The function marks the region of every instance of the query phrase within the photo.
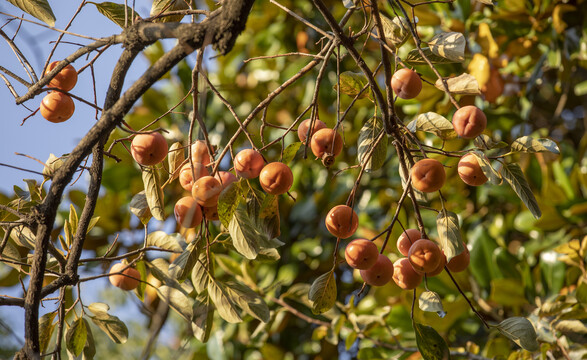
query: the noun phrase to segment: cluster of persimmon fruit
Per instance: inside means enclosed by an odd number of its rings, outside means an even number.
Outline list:
[[[42,100],[40,106],[40,114],[47,120],[54,123],[61,123],[71,118],[75,111],[75,105],[72,98],[66,93],[74,88],[77,83],[78,78],[78,74],[75,68],[71,64],[67,64],[54,78],[53,77],[47,85],[51,88],[55,88],[60,90],[49,91],[47,95]],[[61,62],[55,61],[48,65],[45,75],[56,67]]]

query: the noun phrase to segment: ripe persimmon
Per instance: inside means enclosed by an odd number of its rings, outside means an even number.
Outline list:
[[[193,198],[197,201],[197,203],[204,207],[209,207],[217,205],[219,195],[223,188],[219,181],[215,178],[211,176],[205,176],[195,181],[192,190],[192,194]]]
[[[238,181],[237,177],[233,174],[229,172],[225,171],[218,171],[214,177],[222,184],[223,189],[227,188],[231,183]]]
[[[348,238],[354,234],[358,227],[358,216],[351,207],[344,205],[337,205],[329,211],[325,220],[326,227],[331,234],[342,239]]]
[[[417,189],[423,192],[432,192],[440,190],[444,184],[446,179],[446,174],[443,165],[438,160],[427,158],[419,161],[414,164],[411,170],[411,177],[412,185]]]
[[[163,161],[167,155],[168,151],[168,147],[167,142],[161,133],[153,132],[154,133],[139,134],[134,137],[131,144],[131,156],[140,164],[146,166],[155,165]]]
[[[311,123],[311,119],[307,119],[303,121],[299,124],[298,131],[297,130],[298,137],[302,143],[305,143],[310,125]],[[312,128],[312,130],[309,135],[310,139],[313,135],[313,134],[319,130],[326,128],[327,126],[325,123],[320,120],[316,119]]]
[[[192,191],[193,183],[200,178],[207,175],[208,177],[209,173],[206,167],[202,164],[194,162],[193,165],[193,174],[192,169],[190,163],[187,163],[181,168],[179,176],[179,181],[183,189],[187,191]]]
[[[403,68],[396,71],[393,75],[391,81],[391,86],[395,94],[399,97],[403,99],[410,99],[414,98],[419,95],[422,89],[422,81],[419,75],[414,71],[410,69]]]
[[[316,157],[321,158],[326,154],[330,154],[335,157],[339,155],[342,150],[343,146],[343,141],[341,135],[336,131],[332,129],[328,128],[324,128],[315,132],[312,137],[310,143],[311,149],[313,153]]]
[[[377,260],[374,265],[369,268],[364,270],[360,270],[360,274],[363,280],[368,284],[372,286],[381,286],[385,285],[393,278],[394,274],[394,268],[393,264],[389,258],[382,254],[378,254]]]
[[[64,93],[57,91],[52,91],[43,98],[40,105],[40,114],[47,120],[54,123],[59,123],[68,120],[75,113],[75,105],[71,97]]]
[[[345,249],[345,259],[348,265],[355,269],[364,270],[371,268],[377,261],[379,254],[377,246],[373,242],[366,239],[355,239],[348,244]]]
[[[482,185],[488,181],[488,179],[483,172],[478,160],[474,154],[469,153],[463,156],[462,156],[458,164],[457,169],[459,175],[463,182],[469,185],[474,186],[478,186]]]
[[[258,151],[251,149],[246,149],[241,151],[235,156],[234,163],[234,168],[237,174],[243,178],[250,179],[258,177],[261,171],[265,164],[264,160],[262,156]]]
[[[176,220],[178,224],[185,228],[194,228],[200,225],[202,218],[202,211],[199,205],[194,198],[190,196],[186,196],[179,199],[176,203],[174,207],[174,213]]]
[[[462,138],[467,139],[472,139],[483,133],[487,125],[487,118],[481,109],[473,105],[469,105],[462,107],[455,112],[452,118],[452,121],[455,132]]]
[[[394,270],[393,277],[394,282],[401,288],[405,290],[410,290],[415,288],[421,283],[423,276],[415,271],[407,258],[401,258],[393,263]]]
[[[417,271],[428,273],[436,270],[441,260],[442,254],[437,244],[430,240],[426,239],[420,239],[412,244],[408,253],[408,259],[413,268]]]
[[[447,264],[448,269],[452,272],[459,272],[463,271],[469,266],[470,260],[470,253],[466,245],[465,245],[463,251],[458,255],[452,258],[451,259]]]
[[[405,256],[408,256],[409,249],[414,242],[422,238],[422,235],[420,231],[416,229],[407,229],[397,238],[397,248],[400,253]]]
[[[206,143],[204,140],[196,140],[191,146],[191,150],[192,162],[196,163],[200,163],[205,166],[210,165],[210,157]]]
[[[69,91],[73,89],[77,82],[78,78],[78,74],[74,67],[70,63],[62,69],[62,70],[58,72],[54,78],[50,80],[48,86],[51,87],[57,88],[64,91]],[[60,61],[55,61],[50,63],[45,71],[45,75],[54,69],[58,65]]]
[[[259,180],[262,188],[269,194],[276,195],[280,195],[286,193],[291,187],[293,183],[293,175],[291,169],[286,164],[279,162],[273,162],[264,166],[259,176]]]
[[[139,271],[123,263],[115,263],[109,271],[109,280],[113,285],[127,291],[135,289],[138,285],[141,277]]]

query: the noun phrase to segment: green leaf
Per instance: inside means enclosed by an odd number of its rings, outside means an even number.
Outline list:
[[[242,255],[249,259],[255,259],[262,248],[270,248],[276,246],[271,246],[271,240],[267,235],[262,233],[254,227],[254,222],[241,206],[235,212],[231,221],[228,227],[235,249]]]
[[[453,126],[451,122],[442,116],[436,113],[432,112],[428,112],[419,115],[407,125],[407,129],[414,134],[418,130],[432,133],[444,140],[452,139],[457,137],[456,133]]]
[[[233,323],[238,323],[243,321],[239,314],[238,308],[236,304],[232,298],[228,295],[225,289],[222,284],[217,282],[216,279],[210,278],[208,285],[208,292],[219,314],[222,318],[228,322]]]
[[[121,4],[110,2],[94,3],[96,2],[87,2],[94,4],[99,12],[106,17],[122,28],[132,25],[134,18],[140,18],[139,13],[133,12],[132,8]]]
[[[450,359],[450,353],[447,345],[443,338],[430,326],[419,324],[414,322],[413,325],[415,331],[417,346],[424,360],[439,360]]]
[[[54,330],[56,326],[53,322],[58,312],[50,312],[40,317],[39,322],[39,337],[40,353],[42,354],[46,353],[49,344]]]
[[[443,32],[433,37],[428,43],[431,51],[435,54],[443,58],[445,58],[453,62],[464,62],[465,59],[464,54],[466,42],[464,35],[458,32]]]
[[[32,16],[44,22],[48,25],[54,27],[56,19],[54,14],[48,1],[46,0],[7,0],[12,4]]]
[[[146,225],[152,217],[144,190],[134,195],[130,202],[130,211],[140,219],[142,224]]]
[[[502,178],[499,172],[494,169],[491,165],[489,161],[483,152],[478,150],[472,151],[472,152],[477,160],[479,165],[481,168],[484,174],[492,184],[497,185],[501,185],[502,181]]]
[[[327,311],[333,307],[336,301],[337,293],[336,283],[334,274],[334,270],[332,270],[318,277],[312,284],[308,294],[309,299],[312,303],[312,312],[315,314],[321,314]]]
[[[231,281],[227,281],[225,284],[226,293],[243,310],[255,318],[265,323],[269,322],[270,316],[270,312],[268,307],[264,300],[258,294],[248,287],[246,285]]]
[[[169,272],[169,263],[165,259],[161,258],[157,258],[150,261],[145,261],[145,263],[149,268],[152,275],[164,284],[171,287],[181,291],[185,291],[182,286]]]
[[[464,247],[461,236],[460,229],[458,223],[458,218],[456,214],[443,208],[439,213],[436,220],[440,244],[447,258],[447,262],[464,251]]]
[[[296,142],[291,144],[286,147],[283,153],[281,162],[287,165],[288,164],[294,159],[302,144],[302,142]]]
[[[393,49],[398,48],[406,42],[410,35],[409,25],[410,25],[406,19],[402,17],[394,17],[392,20],[383,15],[380,15],[382,28],[384,33],[385,39],[388,45]]]
[[[182,252],[184,250],[180,244],[185,242],[183,236],[177,233],[171,234],[167,234],[163,231],[154,231],[148,235],[145,244],[147,246],[159,247],[159,248],[172,251],[178,253]]]
[[[157,289],[157,295],[182,317],[191,323],[193,316],[194,300],[185,293],[175,288],[163,285]]]
[[[449,92],[453,94],[470,95],[480,95],[481,93],[478,82],[474,76],[470,74],[464,73],[458,76],[445,79],[448,86]],[[440,78],[435,83],[435,87],[442,91],[446,91]]]
[[[213,323],[214,313],[214,306],[211,301],[210,297],[207,292],[197,297],[194,303],[194,315],[192,321],[192,330],[196,338],[203,343],[207,342],[210,336]]]
[[[579,97],[587,94],[587,80],[585,80],[575,85],[574,90],[576,96]]]
[[[231,184],[227,187],[220,193],[217,206],[219,218],[222,224],[223,225],[228,228],[233,218],[233,215],[241,200],[246,196],[246,192],[242,190],[241,182],[239,181]]]
[[[170,264],[169,270],[169,274],[176,279],[182,281],[186,279],[190,274],[196,263],[202,249],[202,247],[198,246],[198,241],[191,241],[188,245],[184,251]]]
[[[150,16],[154,16],[170,11],[185,10],[190,8],[185,0],[154,0],[152,6],[150,13]],[[174,15],[172,16],[164,16],[153,20],[153,22],[178,22],[182,20],[185,15]]]
[[[207,289],[210,275],[209,276],[206,253],[202,251],[196,261],[194,265],[193,269],[191,273],[191,280],[196,292],[200,294]]]
[[[482,150],[487,150],[499,148],[504,148],[509,146],[508,144],[502,141],[497,142],[487,135],[483,134],[481,134],[478,136],[473,140],[476,147]]]
[[[160,182],[158,174],[154,166],[143,167],[142,176],[145,190],[145,194],[147,202],[149,206],[150,211],[154,218],[160,221],[165,221],[164,206],[163,193]]]
[[[168,153],[169,178],[168,181],[172,181],[179,177],[180,169],[185,159],[185,153],[181,143],[179,142],[174,142],[170,147]]]
[[[421,48],[425,57],[433,64],[453,63],[458,62],[437,55],[433,53],[429,47]],[[428,65],[424,58],[417,49],[412,49],[405,58],[405,62],[411,65]]]
[[[74,321],[72,325],[68,330],[65,336],[66,347],[69,352],[77,357],[81,354],[86,343],[87,337],[87,333],[86,324],[83,320],[83,318],[79,318]]]
[[[539,345],[537,341],[537,334],[531,322],[527,319],[523,317],[514,317],[506,319],[497,325],[490,325],[498,330],[498,331],[524,349],[530,351],[536,351],[539,349]]]
[[[77,213],[73,204],[70,204],[69,221],[71,228],[72,234],[76,234],[79,220],[78,217]]]
[[[140,300],[144,302],[144,298],[145,290],[147,285],[146,281],[147,277],[147,271],[145,262],[142,260],[138,261],[135,265],[136,266],[136,270],[139,271],[141,281],[139,283],[136,289],[135,288],[135,293]]]
[[[564,320],[558,321],[555,325],[555,329],[565,334],[575,334],[587,335],[587,327],[582,321],[578,320]]]
[[[360,131],[358,141],[358,156],[359,164],[365,168],[365,171],[370,172],[380,169],[384,164],[387,154],[387,140],[385,136],[382,137],[379,142],[375,143],[380,135],[383,134],[383,123],[381,119],[377,117],[371,117],[363,126]],[[371,153],[371,157],[367,158],[368,153]]]
[[[510,185],[522,201],[528,208],[533,215],[537,219],[541,217],[541,212],[536,199],[530,188],[530,187],[519,165],[517,164],[512,163],[508,164],[503,164],[501,172],[503,177]]]
[[[92,331],[88,321],[84,318],[83,319],[83,320],[85,324],[87,332],[87,336],[86,343],[83,349],[82,356],[82,360],[93,360],[94,357],[96,353],[95,343]]]
[[[355,73],[350,71],[346,71],[341,73],[339,78],[340,84],[340,91],[345,94],[351,97],[357,96],[361,91],[368,83],[367,77],[361,73]],[[359,97],[359,99],[369,96],[369,91],[363,91]],[[333,86],[336,90],[337,85]]]
[[[440,318],[444,318],[446,314],[444,310],[440,296],[436,293],[432,291],[424,291],[419,298],[419,308],[424,311],[432,312],[436,312]]]
[[[517,139],[513,142],[511,146],[511,150],[515,152],[537,153],[544,152],[550,152],[556,154],[560,154],[560,151],[556,143],[550,139],[542,138],[535,139],[529,136],[524,136]]]
[[[118,344],[123,344],[127,342],[128,336],[128,329],[124,323],[118,317],[108,314],[100,314],[89,318],[104,332],[108,335],[112,341]]]

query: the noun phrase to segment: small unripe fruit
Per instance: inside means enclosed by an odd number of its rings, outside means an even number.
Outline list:
[[[57,123],[63,122],[71,118],[75,111],[75,105],[72,99],[69,95],[57,91],[53,91],[46,95],[42,100],[40,107],[40,112],[43,117],[50,122]]]
[[[422,89],[422,81],[416,72],[410,69],[405,68],[397,70],[392,77],[391,82],[391,86],[395,94],[399,97],[403,99],[410,99],[414,98],[419,95]]]
[[[325,222],[327,228],[330,233],[335,236],[342,239],[348,238],[354,234],[358,227],[358,216],[351,207],[344,205],[339,205],[332,208],[327,215]]]
[[[443,165],[438,160],[432,159],[422,159],[414,164],[411,170],[411,177],[412,185],[417,189],[423,192],[434,192],[440,190],[444,184],[446,179],[446,174]]]
[[[193,174],[190,163],[187,163],[181,168],[179,176],[179,182],[183,189],[187,191],[192,191],[193,183],[200,178],[204,176],[208,176],[209,172],[205,166],[199,163],[193,163]]]
[[[472,139],[483,133],[487,125],[487,119],[484,113],[478,107],[471,105],[470,105],[459,108],[453,115],[452,121],[455,132],[462,138],[467,139]]]
[[[141,277],[139,271],[131,267],[127,267],[127,264],[120,263],[116,263],[110,269],[109,273],[114,275],[109,275],[109,281],[115,286],[127,291],[137,288],[139,281]]]
[[[180,199],[176,202],[174,209],[174,213],[176,220],[178,224],[185,228],[194,228],[200,225],[202,218],[202,211],[199,205],[192,196],[188,196]]]
[[[345,249],[345,259],[348,265],[355,269],[364,270],[371,268],[377,261],[379,254],[377,246],[373,242],[366,239],[355,239],[348,244]]]
[[[416,229],[407,229],[398,237],[397,244],[397,248],[400,253],[405,256],[408,256],[409,249],[414,242],[422,238],[422,235],[420,231]]]
[[[423,277],[415,271],[407,258],[398,259],[393,265],[394,269],[393,281],[400,287],[405,290],[409,290],[414,289],[421,283]]]
[[[222,185],[223,189],[227,188],[231,183],[238,181],[237,177],[233,174],[229,172],[225,171],[219,171],[215,176],[215,177]]]
[[[364,270],[360,270],[360,274],[363,280],[368,284],[372,286],[381,286],[385,285],[393,278],[394,274],[394,268],[393,264],[389,258],[383,254],[379,254],[376,261],[374,265],[368,269]]]
[[[237,174],[242,177],[248,179],[252,179],[258,177],[265,163],[261,154],[253,149],[246,149],[241,151],[235,156],[234,163],[234,168]]]
[[[168,146],[164,137],[160,133],[154,132],[153,133],[143,134],[139,134],[134,137],[131,144],[131,156],[140,164],[146,166],[155,165],[163,161],[167,155],[168,151]]]
[[[69,91],[74,88],[77,82],[78,76],[77,72],[74,67],[70,64],[68,64],[49,82],[48,87],[57,88],[64,91]],[[45,74],[46,74],[53,70],[59,63],[59,61],[55,61],[48,65]]]
[[[470,254],[468,249],[466,245],[465,244],[464,248],[463,252],[462,252],[458,255],[452,258],[451,259],[447,264],[447,268],[452,272],[459,272],[463,271],[469,266],[470,260]]]
[[[331,154],[335,157],[339,155],[342,150],[343,146],[343,142],[342,138],[340,134],[334,130],[329,128],[325,128],[319,130],[315,132],[311,139],[310,143],[311,149],[313,153],[316,157],[321,158],[326,154]]]
[[[478,160],[474,154],[469,153],[463,156],[460,160],[458,164],[457,170],[460,177],[466,184],[473,186],[478,186],[482,185],[488,181],[488,179],[483,172],[482,168],[479,164]]]
[[[211,176],[205,176],[195,181],[192,190],[192,194],[193,198],[197,201],[197,203],[204,207],[209,207],[217,205],[219,195],[222,190],[222,186],[218,180]]]
[[[293,183],[293,175],[291,169],[283,163],[279,162],[273,162],[264,166],[259,176],[259,180],[262,187],[268,194],[279,195],[286,193],[291,187]]]
[[[306,119],[300,123],[297,133],[299,138],[302,143],[306,143],[305,142],[307,138],[307,134],[311,123],[311,119]],[[320,120],[316,119],[314,122],[314,127],[313,125],[312,130],[309,136],[311,138],[315,132],[322,129],[327,128],[326,124]]]
[[[205,166],[210,165],[210,158],[207,146],[205,141],[201,140],[196,140],[191,146],[192,162],[196,163],[200,163]]]
[[[416,271],[428,273],[436,270],[441,260],[442,254],[437,244],[430,240],[426,239],[418,239],[410,248],[408,255],[408,259],[412,266]]]

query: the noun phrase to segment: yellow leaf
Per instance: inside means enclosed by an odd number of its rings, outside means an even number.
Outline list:
[[[557,4],[554,9],[552,16],[553,22],[553,26],[556,32],[560,34],[564,32],[567,26],[563,19],[563,15],[567,12],[573,11],[577,11],[576,7],[572,5],[568,4]]]
[[[487,55],[489,58],[494,59],[499,56],[499,48],[492,35],[489,25],[486,23],[480,23],[478,30],[478,36],[477,41],[483,49],[483,53]]]
[[[482,88],[488,83],[490,75],[490,66],[489,61],[487,57],[481,54],[477,53],[473,57],[468,67],[468,73],[474,76],[477,80],[479,87]]]

